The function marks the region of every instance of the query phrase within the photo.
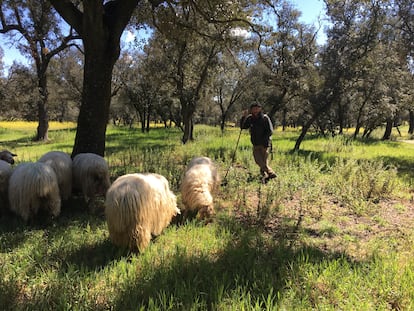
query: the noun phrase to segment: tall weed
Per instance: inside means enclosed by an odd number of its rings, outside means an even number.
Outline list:
[[[333,153],[346,153],[353,152],[354,148],[354,140],[351,138],[347,136],[343,135],[336,135],[336,136],[325,139],[322,143],[322,149],[324,152]]]
[[[347,159],[339,158],[329,168],[329,186],[328,190],[334,195],[341,204],[352,209],[357,212],[362,212],[379,202],[379,200],[390,197],[397,192],[400,186],[397,175],[397,169],[391,165],[386,165],[381,161],[363,160]]]

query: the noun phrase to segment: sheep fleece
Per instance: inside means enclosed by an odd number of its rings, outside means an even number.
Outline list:
[[[86,201],[89,199],[98,195],[104,195],[110,186],[109,167],[105,159],[97,154],[89,153],[80,153],[73,158],[72,169],[73,189],[81,190]]]
[[[220,181],[217,170],[210,158],[202,157],[200,158],[195,158],[190,162],[188,166],[181,184],[181,196],[185,211],[198,211],[202,213],[201,217],[207,216],[211,216],[214,212],[213,196],[212,195],[217,189]]]
[[[3,160],[0,160],[0,216],[2,212],[2,211],[6,209],[8,205],[8,188],[10,176],[12,175],[13,169],[11,165],[7,162]]]
[[[61,202],[56,174],[50,166],[44,163],[39,162],[31,163],[32,162],[19,164],[14,170],[9,181],[9,201],[11,210],[23,218],[23,220],[27,222],[30,218],[35,216],[41,208],[46,210],[53,216],[57,217],[60,213],[61,209]]]
[[[0,160],[6,161],[7,162],[11,164],[15,164],[13,163],[15,162],[13,157],[17,156],[17,155],[7,150],[4,150],[0,152]]]
[[[72,192],[72,160],[69,154],[59,151],[50,151],[45,154],[40,158],[39,158],[38,162],[42,162],[47,164],[51,166],[55,172],[58,180],[58,184],[60,191],[61,199],[65,200],[69,199]]]
[[[170,190],[168,182],[166,178],[157,174],[126,174],[116,179],[108,190],[106,195],[105,206],[105,212],[111,241],[116,245],[120,246],[124,246],[141,251],[145,249],[150,242],[152,235],[159,235],[169,224],[174,216],[179,212],[176,201],[176,197]]]

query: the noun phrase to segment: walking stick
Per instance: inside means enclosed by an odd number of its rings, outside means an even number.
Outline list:
[[[227,176],[232,165],[233,165],[235,158],[236,153],[239,143],[241,135],[243,129],[241,126],[239,133],[236,145],[232,155],[230,164],[227,170],[223,180],[222,185],[223,186],[227,185]]]

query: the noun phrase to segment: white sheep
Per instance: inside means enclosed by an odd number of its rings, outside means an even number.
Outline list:
[[[82,193],[84,198],[87,203],[92,199],[98,196],[105,196],[106,192],[110,186],[110,182],[109,167],[106,161],[103,157],[93,153],[80,153],[73,158],[72,165],[72,188],[74,192],[79,191]]]
[[[174,216],[180,213],[177,207],[176,196],[170,191],[169,184],[166,178],[157,174],[137,174],[127,174],[117,178],[113,183],[107,192],[105,203],[105,212],[111,241],[116,245],[120,246],[127,247],[133,250],[143,251],[149,244],[152,236],[160,235],[164,228],[168,226]]]
[[[17,155],[7,150],[4,150],[0,152],[0,160],[6,161],[7,162],[11,164],[14,164],[14,157],[17,156]]]
[[[220,178],[216,166],[210,158],[204,157],[198,157],[192,159],[188,165],[182,181],[180,189],[181,191],[181,198],[184,208],[183,216],[186,217],[191,213],[197,213],[201,219],[210,218],[214,213],[214,208],[213,195],[217,190],[220,183]]]
[[[188,171],[191,168],[196,165],[206,165],[210,167],[211,172],[213,180],[213,184],[214,186],[212,190],[213,192],[217,190],[220,183],[220,177],[218,173],[217,168],[215,164],[210,158],[206,157],[195,157],[193,158],[192,158],[187,166],[186,170]]]
[[[45,163],[52,167],[56,174],[61,197],[62,200],[68,200],[72,193],[72,160],[69,154],[59,151],[50,151],[45,154],[39,158],[38,162]]]
[[[200,156],[201,157],[195,157],[191,159],[187,166],[187,169],[190,168],[195,165],[200,164],[205,164],[210,165],[214,167],[214,164],[212,160],[208,157],[204,157]]]
[[[21,216],[25,222],[34,218],[41,209],[49,213],[51,216],[56,217],[60,214],[61,208],[61,200],[60,198],[57,177],[53,169],[47,164],[39,162],[20,163],[14,170],[9,180],[9,187],[8,191],[10,210]]]
[[[1,215],[7,210],[8,204],[8,192],[9,180],[11,175],[13,171],[11,164],[3,160],[0,160],[0,215]]]

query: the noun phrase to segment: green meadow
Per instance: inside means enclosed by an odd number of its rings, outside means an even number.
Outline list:
[[[400,140],[409,138],[394,134],[392,141],[380,141],[381,133],[368,140],[350,139],[347,132],[344,136],[324,137],[313,134],[307,135],[298,152],[292,152],[299,131],[294,129],[275,131],[270,162],[278,177],[264,185],[259,182],[259,171],[253,159],[248,132],[243,131],[236,150],[240,129],[228,127],[223,134],[217,127],[195,125],[195,140],[184,145],[180,141],[182,133],[178,128],[153,128],[147,133],[142,133],[139,128],[108,127],[105,157],[110,167],[112,181],[123,174],[135,172],[154,172],[166,176],[180,205],[179,185],[186,165],[193,156],[208,156],[216,162],[224,182],[215,198],[216,214],[212,222],[206,224],[196,218],[179,225],[174,222],[140,254],[113,246],[110,242],[104,214],[98,211],[91,213],[77,197],[63,203],[61,215],[55,219],[26,225],[14,215],[0,216],[0,305],[2,310],[414,310],[414,205],[413,201],[414,165],[414,145]],[[51,124],[48,143],[32,142],[35,126],[19,122],[13,125],[0,122],[0,149],[8,149],[18,154],[15,162],[36,161],[42,154],[52,150],[71,152],[75,134],[74,124]]]

